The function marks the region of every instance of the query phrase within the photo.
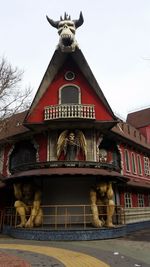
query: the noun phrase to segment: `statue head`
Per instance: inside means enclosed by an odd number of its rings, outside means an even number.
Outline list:
[[[22,185],[22,191],[23,197],[27,200],[31,200],[33,196],[34,191],[33,190],[33,185],[28,183],[26,183]]]
[[[106,150],[102,148],[103,149],[99,149],[99,161],[102,163],[106,163],[107,161],[107,151]]]
[[[96,188],[98,192],[99,192],[101,196],[104,196],[107,191],[108,187],[107,183],[105,182],[99,182],[101,183],[97,184]]]
[[[75,140],[75,136],[74,132],[70,132],[68,136],[69,141],[74,141]]]
[[[59,45],[63,53],[64,52],[73,52],[75,49],[77,45],[76,41],[75,40],[75,33],[76,29],[82,25],[84,20],[83,21],[83,16],[81,11],[80,14],[80,15],[78,20],[71,20],[71,18],[65,11],[64,18],[61,16],[59,21],[55,21],[46,16],[48,21],[50,24],[52,26],[58,29],[58,33],[60,36],[60,38]]]

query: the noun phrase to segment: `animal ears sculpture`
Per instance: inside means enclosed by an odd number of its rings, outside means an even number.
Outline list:
[[[51,19],[46,15],[46,17],[51,26],[56,28],[58,29],[60,21],[71,21],[71,16],[69,15],[65,12],[64,15],[64,19],[61,17],[63,16],[61,16],[59,21],[55,21]],[[84,21],[83,15],[81,11],[80,13],[79,18],[78,20],[72,20],[74,23],[76,29],[82,25]]]
[[[47,16],[46,17],[51,26],[58,29],[58,34],[60,35],[59,46],[61,48],[62,52],[71,52],[75,51],[76,47],[78,47],[77,43],[75,39],[75,33],[76,29],[82,25],[84,21],[83,16],[81,11],[78,20],[71,20],[71,16],[69,15],[65,12],[64,14],[64,18],[61,16],[59,21],[55,21],[51,19]]]

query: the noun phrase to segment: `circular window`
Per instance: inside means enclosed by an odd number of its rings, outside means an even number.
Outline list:
[[[75,75],[74,72],[70,71],[67,71],[65,74],[65,79],[71,81],[69,80],[74,80],[75,79]]]

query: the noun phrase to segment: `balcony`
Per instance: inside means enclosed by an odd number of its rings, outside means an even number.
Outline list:
[[[72,168],[79,169],[81,168],[82,169],[82,173],[84,172],[83,169],[91,169],[91,170],[93,174],[95,173],[96,175],[96,170],[107,170],[110,174],[112,170],[113,171],[118,172],[119,175],[120,173],[120,168],[114,163],[108,164],[110,163],[103,163],[91,161],[48,161],[46,162],[36,162],[20,164],[16,164],[16,165],[12,167],[10,171],[12,175],[20,172],[36,170],[45,169],[53,169],[54,167],[56,174],[57,172],[56,168],[57,169],[61,168],[61,170],[63,173],[62,169]]]
[[[44,114],[44,121],[60,119],[85,119],[94,120],[95,118],[95,109],[94,105],[80,104],[62,104],[58,105],[53,105],[45,107]]]

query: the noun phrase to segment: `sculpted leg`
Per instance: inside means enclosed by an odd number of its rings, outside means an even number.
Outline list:
[[[31,228],[35,226],[40,226],[42,223],[43,218],[43,214],[42,209],[38,209],[40,210],[38,211],[34,208],[32,208],[30,216],[28,220],[25,225],[26,228]]]
[[[114,205],[114,201],[113,200],[109,200],[109,202],[107,208],[107,217],[106,226],[109,227],[114,227],[112,220],[112,219],[114,212],[115,208]]]
[[[23,202],[18,200],[18,201],[15,202],[14,207],[16,208],[16,212],[19,214],[21,221],[22,222],[18,225],[16,226],[19,227],[25,227],[26,221],[27,223],[26,215],[26,211],[27,207],[26,206]]]
[[[43,213],[42,209],[40,209],[35,219],[34,224],[36,226],[41,226],[43,222]]]
[[[92,190],[91,189],[90,196],[91,205],[92,217],[92,222],[93,226],[98,228],[103,226],[103,222],[99,219],[99,211],[97,205],[96,201],[97,202],[96,192],[95,192]]]

